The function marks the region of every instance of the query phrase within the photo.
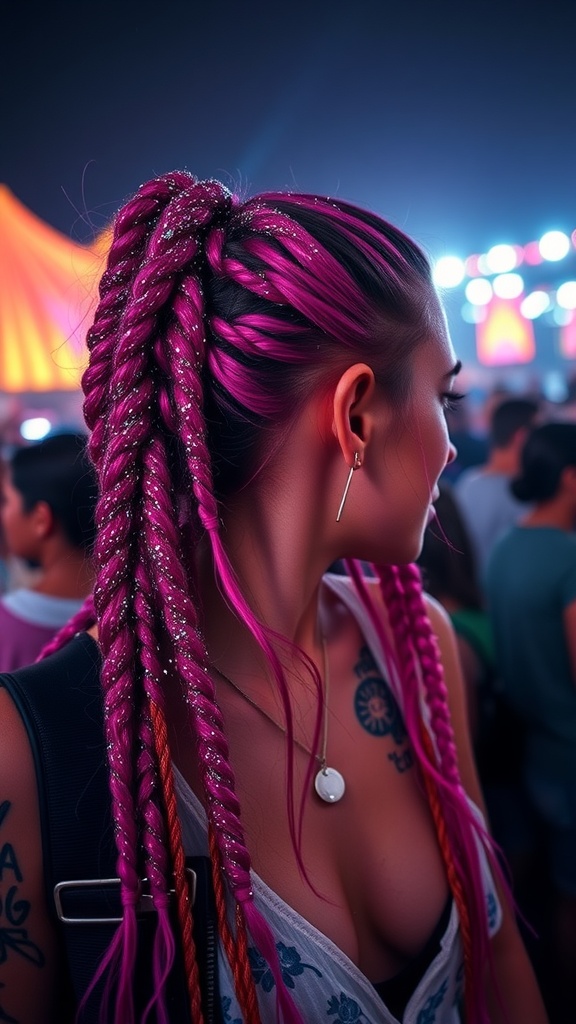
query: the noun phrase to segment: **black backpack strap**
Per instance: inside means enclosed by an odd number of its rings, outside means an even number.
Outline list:
[[[116,867],[117,857],[111,813],[100,682],[101,659],[96,642],[86,634],[78,634],[69,644],[42,662],[0,677],[0,684],[10,692],[26,727],[35,764],[42,836],[46,893],[58,932],[63,936],[71,981],[77,1002],[82,998],[114,933],[121,910]],[[218,988],[216,915],[209,857],[187,858],[195,877],[194,929],[206,1022],[220,1023],[222,1019]],[[144,899],[139,920],[139,954],[136,991],[138,1005],[144,1007],[150,995],[151,973],[150,951],[155,927],[155,913],[146,911]],[[181,955],[173,970],[168,987],[170,1015],[175,1024],[189,1024],[190,1016]],[[98,1021],[99,987],[87,1004],[83,1022]]]

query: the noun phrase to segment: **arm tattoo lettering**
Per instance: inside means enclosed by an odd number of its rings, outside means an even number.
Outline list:
[[[414,758],[411,750],[407,743],[407,731],[398,705],[388,685],[384,679],[367,645],[361,648],[358,661],[354,667],[354,672],[359,681],[354,698],[354,710],[360,725],[371,735],[377,737],[391,736],[396,746],[403,746],[402,750],[388,754],[388,758],[401,774],[414,764]]]
[[[28,936],[27,930],[24,926],[30,911],[30,901],[18,897],[18,884],[24,880],[13,845],[5,841],[0,848],[0,966],[6,962],[11,951],[39,967],[43,966],[45,962],[44,955],[40,949]],[[11,805],[9,801],[3,801],[0,805],[0,829],[9,813]],[[6,1015],[2,1016],[2,1009],[0,1005],[0,1020],[11,1021],[10,1017]]]
[[[0,849],[0,882],[4,882],[4,876],[6,872],[11,872],[19,883],[23,881],[22,876],[14,850],[10,843],[4,843]]]

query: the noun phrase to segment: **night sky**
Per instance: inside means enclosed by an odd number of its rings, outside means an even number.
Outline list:
[[[249,194],[260,189],[295,188],[341,196],[368,206],[404,227],[434,256],[453,251],[464,256],[503,241],[525,243],[552,227],[571,232],[576,226],[576,5],[573,0],[531,3],[388,2],[384,0],[313,0],[218,2],[190,0],[78,2],[10,4],[0,52],[3,83],[0,178],[34,212],[72,238],[87,242],[128,195],[146,178],[177,167],[219,178]]]

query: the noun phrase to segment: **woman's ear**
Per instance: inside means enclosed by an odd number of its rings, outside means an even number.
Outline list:
[[[346,369],[341,376],[335,388],[333,400],[333,419],[332,430],[338,441],[345,462],[350,467],[355,466],[355,454],[361,464],[364,460],[364,453],[373,432],[375,415],[374,404],[376,392],[376,383],[373,371],[366,363],[356,363]]]

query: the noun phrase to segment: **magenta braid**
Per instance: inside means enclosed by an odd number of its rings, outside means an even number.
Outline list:
[[[149,710],[144,706],[140,712],[139,725],[140,751],[137,764],[138,805],[144,854],[144,867],[154,908],[158,914],[152,961],[154,988],[152,997],[143,1016],[143,1024],[155,1005],[159,1024],[170,1024],[165,1001],[165,986],[174,961],[176,948],[170,917],[170,893],[172,873],[168,849],[164,809],[161,800],[153,730]],[[142,665],[142,687],[147,698],[163,709],[165,704],[164,694],[159,682],[163,674],[163,667],[157,652],[157,627],[150,597],[152,585],[145,568],[146,563],[141,536],[140,557],[136,570],[136,588],[134,605],[136,634],[139,645],[139,659]],[[142,515],[146,519],[147,509],[144,503]]]
[[[488,917],[478,852],[478,842],[486,843],[486,832],[480,826],[466,799],[457,767],[456,752],[440,658],[423,601],[418,569],[410,567],[387,567],[380,574],[382,588],[395,639],[401,671],[405,697],[406,723],[414,750],[423,769],[433,777],[443,808],[445,825],[451,841],[452,862],[467,898],[473,941],[471,950],[474,991],[466,993],[466,1004],[471,1016],[471,1024],[487,1024],[488,1018],[483,992],[484,969],[490,958],[489,950]],[[432,704],[430,727],[438,750],[439,765],[432,764],[423,747],[420,726],[422,713],[421,698]]]
[[[130,299],[130,289],[135,276],[145,259],[145,249],[149,238],[150,226],[179,191],[190,188],[196,180],[186,172],[175,172],[143,184],[135,196],[124,205],[115,218],[112,243],[108,253],[107,266],[99,284],[100,300],[93,324],[87,334],[87,343],[90,354],[90,362],[83,376],[82,384],[85,396],[84,410],[85,420],[93,435],[92,451],[95,461],[101,452],[107,427],[106,413],[109,401],[115,402],[115,396],[110,390],[110,369],[123,316]]]
[[[106,730],[111,762],[111,790],[119,853],[119,872],[125,909],[124,918],[95,981],[120,951],[122,960],[116,999],[116,1022],[126,1024],[133,1020],[133,977],[136,943],[135,908],[139,893],[137,835],[132,773],[134,668],[136,654],[129,624],[130,594],[130,575],[138,561],[133,549],[135,533],[134,516],[140,488],[137,453],[139,448],[152,434],[151,408],[154,386],[147,372],[150,363],[145,346],[155,330],[158,312],[171,295],[179,258],[188,261],[196,252],[196,241],[183,240],[180,234],[171,245],[172,229],[165,224],[161,236],[164,248],[161,260],[149,242],[151,254],[144,268],[135,278],[127,306],[121,318],[122,332],[115,346],[108,392],[113,398],[108,417],[107,445],[105,450],[93,436],[91,451],[99,472],[102,496],[97,511],[99,532],[95,555],[99,570],[95,596],[100,615],[100,640],[104,657],[102,677],[104,692]],[[89,414],[106,411],[106,393],[96,373],[84,379]],[[177,225],[181,222],[182,209],[171,215]],[[188,176],[181,176],[188,188],[194,181]],[[183,196],[177,194],[171,201],[176,206]],[[109,264],[114,262],[114,244]],[[102,346],[103,339],[101,334],[97,339]]]
[[[502,879],[502,872],[494,854],[490,839],[471,810],[462,787],[456,761],[456,753],[439,653],[423,600],[418,571],[411,566],[404,567],[384,566],[377,570],[397,649],[392,650],[358,563],[351,560],[345,563],[380,639],[391,669],[398,658],[401,678],[401,702],[411,743],[421,768],[434,782],[443,810],[443,820],[450,842],[449,863],[456,872],[456,884],[459,892],[467,894],[464,911],[471,917],[467,937],[470,942],[471,989],[466,991],[466,1003],[471,1021],[483,1024],[487,1021],[483,990],[483,973],[486,962],[492,965],[487,922],[487,914],[478,853],[478,844],[482,844],[498,877]],[[426,701],[429,690],[434,692],[435,713],[431,713],[429,727],[437,747],[439,763],[432,762],[423,742],[422,700]]]
[[[134,796],[133,761],[135,694],[134,666],[136,654],[131,618],[136,532],[134,522],[140,499],[140,479],[138,451],[151,430],[150,408],[153,395],[153,382],[147,378],[148,360],[142,341],[148,326],[146,310],[138,302],[129,304],[122,321],[122,332],[115,344],[109,389],[115,400],[106,411],[106,389],[101,380],[89,377],[83,381],[89,403],[102,410],[109,430],[106,448],[102,448],[99,436],[92,434],[90,450],[99,475],[100,497],[96,512],[98,531],[95,553],[97,569],[95,601],[99,622],[99,639],[103,657],[102,677],[105,729],[110,761],[110,786],[118,852],[118,866],[124,911],[123,919],[94,981],[120,957],[121,962],[116,997],[115,1019],[118,1024],[132,1024],[134,1017],[133,979],[137,941],[136,908],[139,899],[138,836]],[[113,976],[110,972],[105,990],[104,1006],[110,997]]]
[[[198,634],[197,612],[189,593],[187,577],[181,562],[175,555],[178,550],[180,539],[175,529],[173,512],[169,503],[169,479],[166,469],[166,456],[157,441],[152,441],[146,455],[145,500],[148,513],[143,523],[143,533],[161,603],[167,631],[172,640],[175,666],[184,686],[190,710],[192,728],[196,737],[209,818],[214,827],[231,891],[243,908],[253,939],[277,976],[278,992],[282,1017],[290,1024],[302,1024],[284,984],[273,938],[265,921],[253,909],[249,858],[240,821],[240,807],[236,796],[233,773],[229,763],[229,752],[213,684],[207,669],[207,657],[204,645]]]
[[[84,632],[93,626],[96,622],[96,617],[93,596],[89,595],[85,600],[81,608],[72,617],[44,647],[36,660],[38,661],[42,660],[63,647],[79,632]]]
[[[465,820],[467,814],[478,843],[484,848],[492,870],[497,879],[509,905],[514,905],[509,883],[495,852],[496,847],[487,830],[481,826],[475,815],[470,813],[460,779],[454,735],[449,712],[447,692],[442,670],[442,663],[436,637],[433,632],[422,597],[422,583],[419,567],[413,564],[401,567],[399,571],[404,591],[408,617],[413,626],[413,634],[423,672],[425,696],[431,715],[431,730],[436,739],[442,775],[447,780],[457,801],[465,806],[458,808],[461,820]],[[477,960],[474,965],[474,976],[480,991],[482,983],[482,965],[488,961],[492,969],[492,957],[487,924],[487,909],[481,878],[474,875],[474,866],[477,862],[477,856],[469,858],[462,871],[463,880],[471,879],[471,919],[476,939]],[[456,835],[454,839],[456,846],[458,839]]]
[[[118,346],[115,353],[114,380],[121,378],[114,394],[121,396],[113,411],[118,420],[128,419],[130,427],[140,418],[139,436],[142,437],[142,402],[129,393],[129,381],[142,383],[143,374],[141,353],[153,327],[155,312],[166,302],[173,286],[174,262],[176,255],[185,262],[193,258],[196,250],[194,236],[181,239],[169,224],[181,225],[183,220],[190,226],[190,206],[195,206],[194,215],[213,213],[206,203],[194,202],[199,196],[190,189],[190,194],[178,196],[159,223],[147,249],[147,263],[134,282],[133,292],[135,300],[125,313],[123,321],[123,343]],[[226,805],[218,799],[216,809],[212,805],[212,815],[219,835],[227,834],[225,861],[230,869],[232,864],[240,864],[241,876],[234,879],[233,889],[241,903],[250,892],[249,864],[243,839],[235,844],[233,830],[239,826],[237,802],[233,796],[233,779],[228,790],[226,785],[219,790],[226,795]],[[177,666],[183,679],[190,682],[190,670],[181,652],[187,650],[183,638],[190,639],[192,632],[189,626],[196,618],[193,607],[189,601],[185,603],[185,615],[174,621],[170,600],[175,596],[164,589],[162,593],[169,632],[177,641]],[[168,520],[160,536],[161,544],[152,544],[147,532],[153,525],[152,500],[158,500],[158,494],[144,494],[148,514],[144,523],[149,552],[160,551],[168,536],[167,527],[174,517],[173,507],[168,510]],[[198,692],[200,682],[205,685],[205,677],[198,667],[205,659],[204,649],[195,649],[192,644],[192,687]],[[109,494],[112,486],[118,486],[114,478],[116,469],[108,453],[103,469],[103,492]],[[212,745],[204,758],[214,764],[214,698],[210,693],[209,711],[211,715],[206,734]],[[186,579],[176,559],[171,566],[172,573],[180,574],[181,599],[185,593]],[[120,455],[133,454],[135,441],[129,440],[127,428]],[[277,964],[278,983],[282,986],[279,1000],[292,1008]],[[159,585],[168,578],[165,566],[159,573]],[[118,436],[118,429],[111,423],[110,437]],[[171,550],[178,551],[179,541],[174,536]],[[277,956],[271,934],[268,943],[272,948],[277,963]],[[258,932],[263,933],[266,928],[260,918]],[[227,816],[230,810],[234,820],[233,826]],[[162,452],[162,465],[166,466],[166,455]],[[219,756],[228,756],[226,746]],[[201,726],[196,722],[196,731],[202,733]],[[185,637],[180,634],[183,626]]]
[[[142,839],[144,850],[144,868],[153,905],[156,912],[156,928],[152,958],[153,993],[142,1017],[143,1024],[155,1008],[157,1024],[169,1024],[169,1016],[165,996],[166,983],[175,959],[176,945],[170,917],[170,898],[169,883],[171,875],[167,847],[165,820],[161,809],[158,805],[158,772],[154,749],[154,737],[149,714],[143,709],[140,716],[139,738],[140,748],[137,763],[137,774],[139,817],[142,823]]]

